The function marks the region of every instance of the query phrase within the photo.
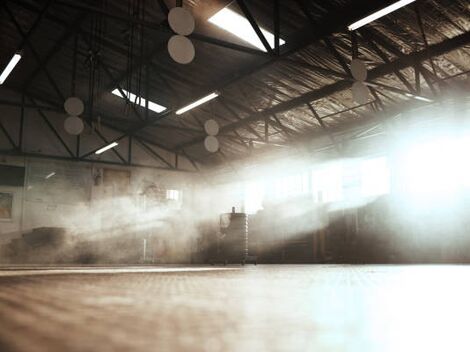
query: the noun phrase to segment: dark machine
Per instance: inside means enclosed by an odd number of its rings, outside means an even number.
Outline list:
[[[220,236],[218,245],[217,258],[213,262],[221,262],[225,264],[231,264],[240,263],[243,265],[249,263],[257,264],[257,257],[249,254],[249,249],[248,245],[249,241],[248,223],[248,215],[245,213],[239,213],[235,212],[235,208],[232,208],[232,212],[221,214],[220,219]]]

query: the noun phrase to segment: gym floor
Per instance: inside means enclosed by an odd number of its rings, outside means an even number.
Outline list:
[[[468,349],[468,321],[470,317],[470,285],[468,280],[470,267],[429,265],[425,266],[367,265],[360,266],[328,265],[269,266],[186,267],[179,266],[143,267],[0,267],[0,351],[200,351],[439,351]]]

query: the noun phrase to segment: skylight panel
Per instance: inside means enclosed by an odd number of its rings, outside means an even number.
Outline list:
[[[129,100],[134,103],[138,103],[141,106],[145,108],[146,106],[146,99],[137,97],[136,95],[123,89],[121,89]],[[159,113],[160,113],[166,110],[167,108],[149,100],[148,104],[148,108],[153,111]],[[126,98],[122,95],[120,90],[116,88],[111,93],[122,98]]]
[[[208,21],[217,26],[233,34],[261,50],[266,52],[266,49],[248,20],[243,16],[228,8],[224,8],[212,16]],[[275,39],[273,34],[265,29],[260,27],[260,29],[272,49],[275,45]],[[280,38],[279,41],[279,45],[285,44],[284,40]]]

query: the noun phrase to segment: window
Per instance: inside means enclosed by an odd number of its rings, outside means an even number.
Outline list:
[[[166,193],[166,198],[167,200],[180,201],[181,197],[181,191],[177,190],[167,190]]]
[[[309,190],[309,177],[308,173],[303,173],[301,174],[291,175],[280,178],[274,181],[274,186],[275,198],[286,198],[298,196],[307,193]]]
[[[338,201],[342,200],[342,165],[339,163],[333,163],[324,166],[318,169],[312,171],[312,187],[313,197],[315,201],[320,202],[331,202]]]

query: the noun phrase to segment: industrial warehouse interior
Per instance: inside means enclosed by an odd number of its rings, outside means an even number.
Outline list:
[[[2,0],[0,4],[0,352],[125,351],[430,351],[463,351],[468,349],[470,246],[470,7],[468,0],[112,0]]]

